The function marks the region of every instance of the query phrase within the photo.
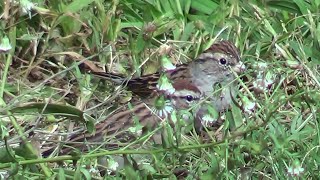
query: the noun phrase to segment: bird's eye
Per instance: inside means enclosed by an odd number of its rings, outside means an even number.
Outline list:
[[[193,96],[189,95],[188,94],[185,98],[186,100],[190,102],[194,100]]]
[[[220,60],[220,64],[225,65],[227,64],[227,60],[224,58],[220,58],[219,62]]]

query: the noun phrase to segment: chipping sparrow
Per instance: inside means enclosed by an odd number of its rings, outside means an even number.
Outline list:
[[[75,148],[77,147],[83,151],[89,148],[85,145],[101,144],[106,141],[110,140],[114,137],[118,140],[129,141],[140,135],[145,128],[154,129],[162,123],[167,117],[171,124],[171,114],[176,110],[187,109],[198,102],[200,100],[201,94],[197,88],[189,84],[184,80],[179,80],[172,84],[174,90],[171,94],[160,90],[153,92],[153,98],[148,100],[148,102],[140,101],[133,103],[131,108],[125,107],[121,107],[109,115],[107,119],[95,125],[96,132],[92,135],[85,131],[78,132],[72,135],[67,141],[66,145]],[[51,148],[42,152],[43,156],[48,156],[53,152],[53,148]],[[66,147],[61,150],[60,154],[67,154],[73,149]],[[186,119],[187,121],[191,119]]]
[[[184,80],[189,84],[197,88],[203,95],[211,97],[210,99],[217,111],[222,111],[228,108],[232,100],[232,96],[235,94],[235,90],[234,84],[230,84],[235,78],[231,69],[236,72],[239,73],[243,71],[245,67],[240,60],[239,52],[238,51],[234,44],[228,41],[221,41],[214,44],[207,50],[201,54],[194,60],[187,64],[178,65],[175,69],[165,71],[168,78],[174,83],[175,81]],[[158,73],[146,75],[136,78],[130,79],[127,83],[128,90],[132,91],[133,93],[143,97],[150,95],[155,90],[157,90],[157,83],[161,74],[162,73]],[[110,73],[96,72],[92,72],[94,75],[120,83],[125,81],[125,79],[119,76]],[[212,95],[214,87],[218,84],[224,87],[220,94]],[[224,88],[228,84],[230,85]]]

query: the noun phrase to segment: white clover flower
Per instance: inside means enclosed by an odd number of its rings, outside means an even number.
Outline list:
[[[117,162],[112,158],[108,158],[107,162],[108,160],[108,169],[114,171],[116,171],[119,166],[118,162]]]
[[[99,172],[99,170],[93,167],[92,166],[89,170],[90,173],[98,174]]]
[[[168,71],[166,70],[172,70],[176,69],[176,66],[172,64],[171,60],[166,56],[164,56],[161,58],[162,66],[164,69],[164,70]]]
[[[166,75],[162,75],[158,81],[158,83],[156,87],[161,91],[164,91],[169,94],[173,94],[175,91],[175,89],[171,83]]]
[[[12,49],[12,47],[9,41],[8,37],[4,36],[6,37],[3,37],[0,45],[0,52],[7,52]]]
[[[22,11],[24,14],[28,14],[30,19],[31,19],[31,11],[34,7],[35,6],[34,3],[31,2],[27,0],[21,0],[20,2],[20,6],[22,10]]]
[[[143,128],[141,124],[140,124],[138,119],[135,119],[137,117],[134,117],[135,120],[134,123],[135,121],[135,126],[133,126],[129,128],[128,129],[129,132],[136,136],[141,136],[142,134],[142,128]]]
[[[254,90],[255,89],[260,91],[264,91],[263,92],[267,90],[265,85],[265,81],[261,78],[257,78],[253,83]]]
[[[142,134],[142,129],[140,127],[134,126],[129,128],[128,127],[128,131],[134,135],[137,136],[141,136]]]
[[[248,97],[243,97],[242,99],[244,111],[248,113],[249,114],[251,114],[254,109],[256,105],[256,103],[249,100]]]
[[[293,164],[290,168],[289,166],[287,171],[288,175],[293,176],[299,176],[304,173],[304,168],[302,168],[299,160],[295,160],[293,163]]]
[[[271,72],[267,72],[267,75],[266,73],[265,78],[261,77],[258,77],[253,83],[254,90],[255,89],[259,91],[264,92],[268,90],[269,86],[273,84],[274,83],[273,76]]]
[[[206,111],[205,109],[206,114],[201,117],[201,122],[203,126],[208,127],[212,126],[212,124],[214,124],[217,120],[219,116],[219,112],[211,105],[213,104],[207,104],[206,107]]]
[[[273,76],[274,75],[270,72],[267,72],[265,79],[266,85],[267,87],[274,83]]]
[[[9,179],[10,176],[9,171],[0,171],[0,178],[3,179]]]
[[[304,172],[304,168],[300,167],[295,168],[291,167],[289,167],[288,170],[288,174],[292,176],[299,176]]]
[[[268,66],[268,64],[264,62],[255,62],[257,63],[253,64],[253,68],[257,70],[262,71],[266,70]]]
[[[202,117],[202,121],[201,122],[203,126],[208,127],[212,125],[217,119],[212,116],[213,115],[207,114]]]

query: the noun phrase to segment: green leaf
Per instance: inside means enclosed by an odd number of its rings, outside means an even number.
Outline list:
[[[124,171],[126,176],[130,179],[140,179],[139,177],[139,173],[133,169],[134,168],[130,165],[126,165],[124,169],[125,169]]]
[[[295,4],[299,7],[301,14],[308,14],[308,9],[310,9],[310,4],[305,1],[298,0],[294,0],[292,1],[296,3]]]
[[[6,52],[12,49],[12,47],[10,43],[9,38],[6,36],[1,39],[0,48],[0,52]]]
[[[161,2],[160,0],[163,11],[164,12],[173,14],[173,10],[171,6],[171,4],[169,0],[161,0]]]
[[[191,7],[196,10],[200,11],[201,13],[210,14],[214,12],[219,6],[218,4],[210,0],[192,0],[191,3]]]
[[[242,118],[243,120],[241,109],[233,103],[232,104],[232,116],[234,127],[230,127],[233,129],[241,130],[238,128],[242,128],[240,127],[244,125],[243,124]]]
[[[15,162],[16,162],[16,159],[13,157],[12,157],[14,154],[15,153],[11,148],[1,147],[0,150],[0,163]],[[8,150],[10,151],[12,152],[8,152]]]
[[[188,14],[190,10],[191,6],[192,0],[181,0],[185,3],[181,3],[183,4],[183,7],[182,7],[184,11],[185,14]]]
[[[134,53],[137,54],[141,53],[146,47],[147,46],[147,42],[145,41],[143,37],[143,33],[141,32],[138,37],[137,40],[136,45],[134,49]]]
[[[88,115],[89,114],[84,113],[83,116],[85,120],[86,123],[85,123],[87,131],[91,134],[95,133],[95,119]]]
[[[280,0],[282,1],[276,0],[270,0],[272,1],[267,1],[267,5],[268,5],[277,9],[282,10],[289,11],[289,12],[301,14],[301,13],[298,6],[290,0],[291,1],[285,0]]]
[[[65,13],[73,13],[77,12],[82,9],[89,6],[89,4],[93,2],[95,0],[74,0],[74,1],[65,7],[64,10]]]
[[[84,168],[80,168],[80,171],[82,174],[82,176],[83,174],[86,180],[91,180],[91,176],[89,171],[88,170]]]
[[[10,177],[15,175],[18,174],[19,170],[19,164],[17,163],[11,163],[10,173]]]
[[[58,175],[58,179],[61,180],[65,180],[66,178],[65,172],[63,168],[60,167],[59,170]]]
[[[67,35],[75,33],[80,31],[81,26],[80,22],[76,21],[75,20],[73,17],[62,15],[64,16],[62,16],[56,21],[62,26],[64,34]]]
[[[16,155],[20,156],[20,158],[23,157],[25,159],[36,159],[37,157],[38,156],[32,153],[34,152],[31,152],[29,148],[24,144],[23,144],[18,147],[13,149]],[[34,148],[36,148],[35,146]]]
[[[185,27],[182,35],[181,38],[182,41],[188,41],[188,40],[192,39],[192,33],[194,32],[195,28],[194,24],[195,23],[192,22],[188,23]]]
[[[83,111],[80,110],[71,106],[57,104],[37,103],[31,103],[20,107],[18,107],[11,109],[11,112],[16,113],[33,113],[38,112],[36,113],[52,114],[59,115],[76,120],[78,120],[85,123],[85,120],[83,116]]]

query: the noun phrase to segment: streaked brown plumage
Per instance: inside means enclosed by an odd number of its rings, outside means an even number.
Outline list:
[[[65,145],[70,147],[62,148],[59,154],[68,154],[72,149],[77,148],[85,152],[91,144],[101,144],[105,142],[115,142],[113,138],[120,141],[128,141],[135,139],[135,136],[139,136],[139,134],[129,133],[128,129],[139,124],[146,129],[150,129],[152,130],[159,126],[166,118],[170,118],[170,114],[175,108],[177,110],[190,108],[194,104],[199,101],[201,94],[199,90],[195,87],[187,84],[185,80],[176,81],[173,85],[175,92],[171,94],[162,94],[165,92],[154,92],[153,98],[146,101],[133,102],[131,108],[126,106],[121,108],[110,114],[106,120],[102,121],[95,126],[96,130],[95,134],[90,134],[84,131],[71,135],[68,139]],[[159,97],[162,96],[166,99],[166,104],[162,111],[154,109],[154,100]],[[43,152],[43,156],[48,156],[53,152],[54,148],[51,148]]]
[[[235,78],[230,68],[239,73],[244,67],[240,59],[239,52],[233,43],[229,41],[221,41],[214,44],[207,50],[201,54],[194,60],[186,64],[178,65],[176,69],[167,71],[165,72],[169,79],[173,82],[180,80],[184,80],[198,89],[203,94],[207,96],[211,96],[214,89],[213,86],[220,83],[223,86],[233,81]],[[161,74],[162,73],[158,73],[146,75],[136,78],[130,79],[127,83],[127,88],[135,94],[142,97],[147,97],[155,90],[157,90],[157,84]],[[220,94],[212,98],[212,102],[218,111],[221,111],[227,108],[231,102],[231,95],[233,92],[230,88],[222,98]],[[125,79],[113,74],[98,72],[92,72],[94,75],[118,82],[123,82]]]

